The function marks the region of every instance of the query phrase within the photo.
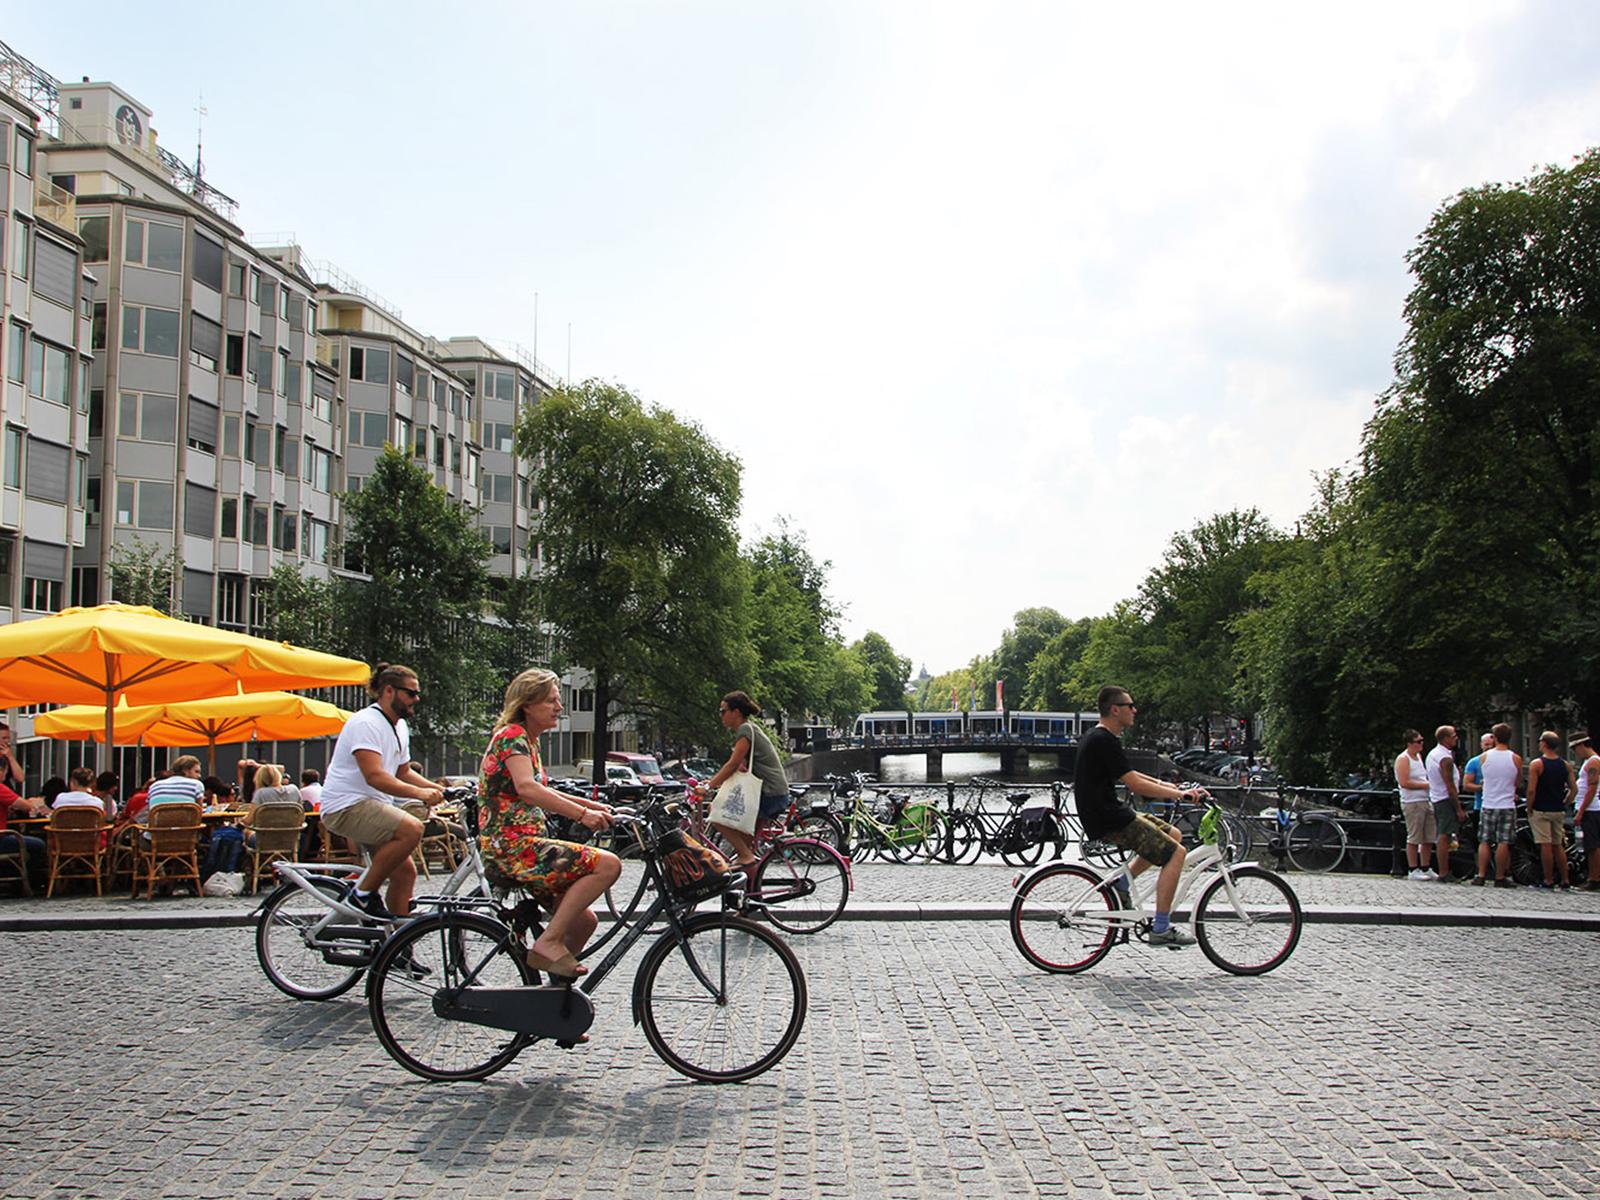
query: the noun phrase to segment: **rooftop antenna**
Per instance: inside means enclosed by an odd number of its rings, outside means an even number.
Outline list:
[[[199,94],[197,104],[194,110],[197,115],[197,147],[195,165],[195,179],[197,192],[203,188],[203,120],[208,111],[203,102],[203,89]]]

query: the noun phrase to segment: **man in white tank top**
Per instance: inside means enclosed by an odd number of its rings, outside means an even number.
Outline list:
[[[1465,817],[1459,789],[1459,769],[1453,756],[1459,735],[1453,726],[1441,724],[1436,731],[1436,744],[1425,760],[1430,799],[1434,811],[1437,831],[1438,879],[1440,883],[1454,883],[1460,878],[1451,874],[1450,859],[1453,840],[1460,830]]]
[[[1496,745],[1481,756],[1482,792],[1477,870],[1473,883],[1481,887],[1487,880],[1492,848],[1494,847],[1495,887],[1510,888],[1516,886],[1510,875],[1510,846],[1515,827],[1517,787],[1522,773],[1522,758],[1508,747],[1512,730],[1508,724],[1500,723],[1492,727]]]
[[[1414,729],[1406,732],[1406,749],[1395,759],[1394,770],[1406,826],[1408,878],[1415,881],[1433,881],[1438,877],[1430,867],[1431,854],[1439,836],[1429,790],[1425,763],[1422,755],[1423,735]]]
[[[1582,886],[1585,891],[1600,891],[1600,759],[1587,732],[1574,734],[1567,745],[1575,756],[1577,764],[1577,794],[1575,823],[1580,832],[1587,863],[1587,882]]]

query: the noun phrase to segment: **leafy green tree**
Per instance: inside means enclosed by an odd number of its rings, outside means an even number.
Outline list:
[[[181,559],[176,550],[164,550],[152,543],[137,538],[131,545],[119,542],[113,544],[111,554],[111,596],[114,601],[134,605],[150,606],[167,615],[175,615],[175,598],[182,568]]]
[[[1093,706],[1094,694],[1083,695],[1073,690],[1072,679],[1088,647],[1093,625],[1092,619],[1084,618],[1068,622],[1045,643],[1029,664],[1027,689],[1024,700],[1025,707],[1036,710],[1053,711],[1087,711]]]
[[[280,562],[265,585],[270,589],[267,636],[300,646],[329,653],[344,654],[341,619],[341,598],[338,586],[331,581],[307,576],[292,565]]]
[[[831,563],[818,563],[810,554],[804,535],[780,521],[776,532],[761,538],[747,551],[749,637],[759,684],[751,684],[764,708],[800,714],[824,712],[836,669],[837,609],[826,594],[826,574]]]
[[[1034,660],[1050,641],[1067,626],[1067,619],[1051,607],[1030,607],[1018,611],[1013,617],[1013,625],[1002,634],[1001,643],[993,655],[994,671],[997,678],[1005,681],[1005,696],[1008,709],[1025,708],[1030,675]]]
[[[370,662],[401,662],[416,669],[425,698],[413,725],[424,746],[445,738],[485,737],[505,669],[490,662],[491,637],[485,618],[491,546],[475,528],[471,512],[456,503],[410,457],[390,447],[382,453],[361,490],[344,496],[346,566],[370,577],[341,583],[337,602],[347,653]]]
[[[517,429],[518,452],[534,464],[534,484],[546,503],[541,527],[545,565],[539,586],[540,609],[568,658],[594,671],[597,726],[605,727],[613,702],[654,722],[663,740],[709,742],[716,732],[715,700],[724,680],[748,678],[747,614],[741,605],[746,573],[739,559],[734,525],[740,498],[739,464],[698,427],[660,408],[647,408],[621,385],[592,380],[557,390],[523,414]]]
[[[906,689],[911,671],[911,660],[896,654],[888,640],[878,633],[870,631],[850,647],[862,665],[869,691],[868,696],[872,711],[905,710],[909,704]]]

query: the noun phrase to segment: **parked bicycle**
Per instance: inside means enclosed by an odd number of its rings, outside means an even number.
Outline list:
[[[1153,902],[1158,871],[1151,869],[1131,881],[1127,902],[1112,881],[1122,874],[1132,855],[1125,855],[1105,873],[1084,864],[1048,863],[1019,878],[1008,921],[1015,946],[1032,965],[1049,972],[1078,973],[1096,965],[1120,942],[1149,939],[1154,917]],[[1281,876],[1260,866],[1229,864],[1215,832],[1221,811],[1209,817],[1205,843],[1187,855],[1174,899],[1175,910],[1198,884],[1202,888],[1190,916],[1195,938],[1208,959],[1223,970],[1240,975],[1259,975],[1279,967],[1296,949],[1302,926],[1301,906],[1293,890]]]
[[[1299,870],[1316,873],[1331,872],[1339,866],[1346,854],[1348,839],[1346,832],[1333,814],[1325,810],[1302,811],[1299,794],[1289,796],[1281,786],[1273,795],[1273,806],[1262,810],[1259,815],[1241,814],[1242,820],[1235,828],[1245,841],[1238,851],[1238,858],[1248,857],[1258,844],[1282,866],[1285,860]],[[1253,792],[1247,789],[1239,793],[1246,804]]]
[[[1013,791],[1004,795],[1008,810],[1001,812],[990,811],[985,804],[986,797],[992,789],[981,785],[971,791],[965,805],[950,816],[947,836],[933,856],[946,863],[976,862],[981,855],[998,855],[1010,866],[1030,866],[1039,862],[1048,847],[1053,847],[1052,858],[1060,858],[1067,840],[1067,826],[1051,792]]]
[[[665,928],[642,956],[634,979],[632,1013],[653,1050],[674,1069],[698,1081],[731,1082],[753,1078],[783,1059],[798,1039],[807,1012],[807,982],[797,957],[775,933],[725,907],[698,913],[695,906],[738,887],[738,873],[713,876],[683,840],[674,804],[652,797],[639,811],[618,810],[613,822],[632,836],[651,883],[634,900],[650,899],[647,913],[615,926],[621,933],[608,955],[577,981],[554,981],[547,987],[527,961],[528,949],[541,932],[536,905],[527,900],[511,908],[474,899],[442,901],[437,910],[406,923],[384,945],[373,964],[367,1000],[374,1029],[385,1050],[406,1069],[429,1080],[479,1080],[503,1068],[530,1044],[546,1038],[567,1049],[583,1038],[595,1015],[591,995],[658,919]]]
[[[849,798],[849,805],[843,817],[852,861],[861,861],[872,855],[899,862],[924,861],[932,858],[945,841],[945,817],[932,802],[913,799],[910,793],[882,790],[863,784]]]

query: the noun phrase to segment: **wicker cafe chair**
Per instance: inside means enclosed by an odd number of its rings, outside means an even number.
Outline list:
[[[330,832],[325,822],[319,819],[318,823],[321,845],[321,861],[330,864],[342,863],[358,865],[363,865],[364,861],[358,849],[354,848],[348,841]]]
[[[146,899],[153,898],[157,882],[192,882],[196,896],[200,894],[201,884],[198,857],[198,835],[203,829],[200,804],[174,803],[155,804],[150,810],[147,830],[149,841],[140,840],[134,882],[134,893],[143,883]]]
[[[98,806],[83,805],[52,810],[47,832],[49,868],[46,896],[51,897],[58,880],[93,879],[97,896],[102,895],[101,867],[104,814]]]
[[[144,826],[131,822],[114,829],[104,852],[103,872],[107,890],[115,890],[121,878],[126,874],[131,884],[136,871],[140,840]]]
[[[22,832],[18,828],[0,832],[0,885],[10,881],[10,872],[14,871],[23,896],[30,897],[34,894],[29,874],[28,853]]]
[[[279,861],[291,861],[298,852],[301,832],[305,825],[305,813],[298,805],[282,804],[270,804],[257,808],[250,818],[250,828],[254,837],[254,847],[247,852],[251,855],[250,892],[255,893],[263,876],[272,877],[272,863]]]

